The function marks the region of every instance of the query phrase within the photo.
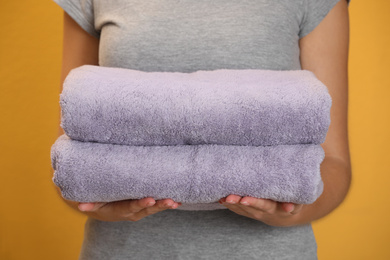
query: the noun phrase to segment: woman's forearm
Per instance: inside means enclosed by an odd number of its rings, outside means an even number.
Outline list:
[[[268,199],[249,197],[243,197],[233,194],[221,199],[220,203],[232,211],[240,215],[257,220],[272,226],[293,226],[307,224],[328,214],[336,208],[344,199],[349,190],[351,179],[351,167],[348,161],[332,156],[326,156],[320,166],[321,174],[324,185],[324,190],[320,197],[312,204],[307,205],[279,202]]]

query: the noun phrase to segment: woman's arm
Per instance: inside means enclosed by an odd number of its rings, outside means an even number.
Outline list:
[[[61,71],[60,88],[60,92],[62,92],[63,84],[66,77],[70,71],[74,68],[87,64],[94,65],[98,65],[98,56],[99,40],[86,32],[64,11],[63,20],[63,43],[62,64]],[[78,203],[72,201],[64,200],[68,205],[77,210],[78,208]],[[59,126],[58,131],[58,136],[64,134],[64,130]],[[59,187],[55,186],[60,195],[61,194]]]
[[[352,173],[349,148],[348,131],[348,63],[349,41],[349,18],[347,1],[341,0],[321,23],[309,34],[300,40],[301,58],[301,62],[302,68],[313,72],[327,87],[332,98],[331,117],[331,123],[326,138],[325,142],[321,145],[325,152],[325,158],[321,166],[322,177],[324,182],[324,191],[322,195],[314,204],[302,208],[300,222],[306,222],[320,218],[326,215],[338,206],[343,201],[347,194],[350,186]]]
[[[324,185],[324,190],[321,196],[311,205],[294,205],[287,203],[279,203],[269,200],[247,197],[243,198],[231,194],[220,202],[233,201],[225,206],[238,214],[262,221],[270,225],[281,226],[288,226],[308,223],[329,214],[343,201],[349,189],[351,180],[351,164],[350,160],[347,125],[348,121],[348,62],[349,40],[349,20],[347,0],[340,0],[313,31],[299,41],[301,53],[300,57],[302,69],[310,70],[326,85],[332,98],[331,121],[325,142],[321,145],[326,153],[320,169]],[[242,205],[241,202],[247,202],[248,206]]]
[[[182,203],[177,203],[170,199],[156,201],[152,198],[145,198],[140,200],[130,200],[108,203],[84,203],[80,204],[74,201],[64,200],[69,206],[78,211],[82,211],[87,215],[105,221],[115,221],[124,220],[137,221],[147,216],[163,210],[176,208]],[[60,92],[62,92],[63,82],[71,69],[87,64],[92,65],[98,65],[99,40],[86,32],[64,11],[63,49]],[[59,125],[58,135],[64,134],[63,130]],[[56,185],[55,187],[62,198],[60,190]]]

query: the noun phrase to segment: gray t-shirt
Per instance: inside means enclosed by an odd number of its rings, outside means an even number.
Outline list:
[[[300,59],[299,39],[310,33],[323,19],[339,0],[212,0],[53,0],[59,5],[87,32],[100,40],[99,53],[99,66],[119,67],[145,71],[168,71],[191,72],[199,70],[231,69],[301,70]],[[227,209],[191,211],[177,209],[164,211],[147,217],[137,222],[106,222],[90,219],[86,221],[84,242],[81,250],[80,259],[248,259],[317,259],[317,246],[310,224],[292,227],[273,227],[252,219],[237,214]]]

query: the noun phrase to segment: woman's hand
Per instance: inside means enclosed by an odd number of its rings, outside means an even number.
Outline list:
[[[277,202],[267,199],[262,199],[251,197],[241,197],[237,195],[230,195],[222,199],[218,202],[225,206],[232,211],[240,215],[248,217],[253,219],[258,220],[272,226],[291,226],[295,225],[296,221],[303,206],[302,204],[284,203]]]
[[[104,221],[136,221],[140,220],[145,217],[159,212],[168,209],[175,209],[182,204],[176,202],[171,199],[155,200],[152,198],[145,198],[137,200],[127,200],[105,203],[78,203],[78,209],[82,212],[91,217]]]

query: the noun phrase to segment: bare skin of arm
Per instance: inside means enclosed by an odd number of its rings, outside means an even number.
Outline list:
[[[324,188],[323,194],[311,205],[298,205],[290,203],[279,203],[271,200],[248,197],[242,197],[232,194],[220,200],[228,208],[238,214],[261,221],[267,224],[275,226],[291,226],[309,223],[327,215],[340,205],[348,193],[351,181],[351,167],[347,126],[348,120],[348,62],[349,40],[349,18],[347,0],[338,2],[316,28],[312,32],[300,39],[299,43],[301,52],[300,58],[302,69],[310,70],[326,85],[332,98],[331,117],[331,122],[325,142],[321,145],[325,152],[325,157],[320,167]]]
[[[281,203],[269,200],[249,197],[242,197],[232,194],[221,200],[227,208],[238,214],[275,226],[289,226],[305,224],[325,216],[340,205],[348,192],[351,180],[351,167],[349,151],[347,123],[348,91],[348,73],[347,68],[349,37],[349,27],[348,10],[346,1],[339,1],[318,26],[309,34],[300,40],[301,58],[302,69],[310,70],[327,86],[332,97],[331,122],[326,140],[322,145],[325,152],[325,158],[321,165],[321,173],[324,184],[324,191],[314,204],[306,205],[298,205],[290,203]],[[127,201],[105,204],[80,204],[76,202],[65,201],[75,209],[83,209],[84,213],[95,218],[108,221],[128,220],[136,221],[148,215],[155,213],[170,207],[163,207],[163,202],[169,202],[176,206],[172,200],[155,201],[151,197],[140,200]],[[85,64],[92,64],[97,65],[98,41],[84,31],[70,18],[65,13],[64,20],[64,54],[62,78],[62,82],[70,69]],[[145,208],[148,202],[156,203],[154,207]],[[63,133],[61,128],[59,134]],[[91,56],[86,55],[91,52]]]
[[[108,203],[80,203],[63,199],[69,206],[78,211],[83,213],[88,216],[104,221],[121,221],[126,220],[133,221],[137,221],[149,215],[168,209],[174,209],[182,204],[169,199],[159,200],[157,201],[152,198],[145,198],[138,200],[127,200]],[[61,93],[64,80],[71,69],[87,64],[92,65],[98,65],[99,40],[89,34],[84,30],[64,11],[63,56],[60,89]],[[63,128],[59,127],[58,132],[58,136],[64,134]],[[55,186],[58,192],[62,198],[59,187]],[[54,173],[52,169],[52,174]]]

